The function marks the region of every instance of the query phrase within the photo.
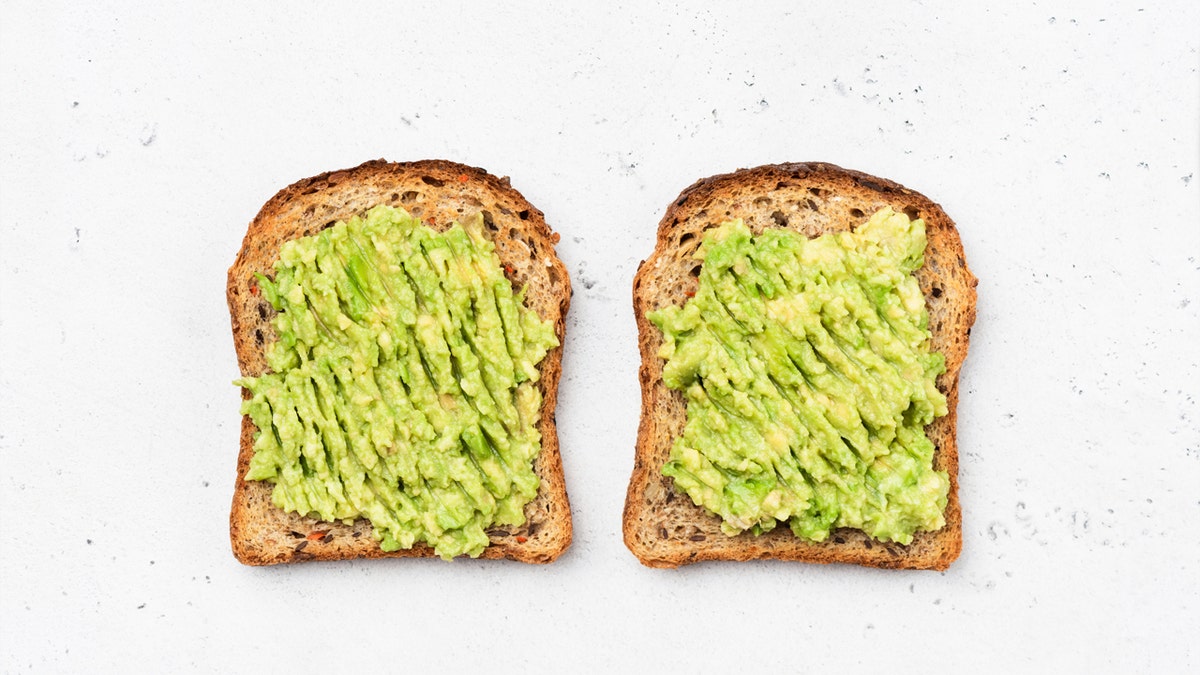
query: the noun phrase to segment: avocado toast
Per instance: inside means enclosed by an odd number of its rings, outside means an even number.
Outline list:
[[[241,562],[254,565],[364,557],[435,555],[434,534],[474,532],[459,542],[438,541],[442,557],[461,554],[542,563],[555,559],[570,543],[572,530],[554,417],[570,283],[542,214],[504,180],[477,168],[436,160],[392,164],[381,160],[303,180],[277,193],[252,221],[228,279],[227,294],[246,410],[272,426],[267,400],[277,404],[273,434],[256,445],[259,426],[244,413],[230,526],[232,549]],[[301,377],[310,395],[282,395],[284,371],[318,363],[335,374]],[[309,334],[332,336],[323,362],[318,350],[289,356],[279,344],[313,343],[300,322],[306,306],[313,313]],[[494,369],[494,361],[506,359],[505,340],[520,347],[518,311],[525,335],[538,337],[532,357]],[[390,227],[405,228],[396,246],[414,246],[410,262],[396,261],[386,242]],[[339,363],[366,363],[379,364],[363,390]],[[397,516],[383,532],[354,509],[364,497],[382,524],[385,515]],[[370,357],[365,360],[345,351],[346,336],[360,334]],[[323,283],[338,286],[327,308],[319,301]],[[280,445],[290,446],[297,462],[274,461]],[[298,280],[309,267],[315,280],[300,293]],[[406,460],[403,449],[422,444],[428,450]],[[501,425],[509,425],[530,429],[509,439]],[[514,457],[530,451],[534,454],[523,472]],[[421,500],[437,502],[436,514],[422,513]],[[455,409],[474,416],[454,428]],[[484,345],[486,339],[500,339],[500,354]],[[385,365],[402,374],[390,379],[380,375]],[[392,410],[409,418],[386,419]],[[509,494],[523,491],[528,503]]]
[[[816,562],[847,562],[880,567],[945,569],[961,551],[961,511],[958,500],[955,431],[958,374],[967,353],[969,331],[975,316],[975,279],[967,267],[955,225],[936,203],[895,183],[823,163],[769,165],[701,180],[679,195],[660,222],[655,252],[640,267],[634,281],[633,298],[641,356],[642,411],[633,474],[628,488],[623,527],[626,545],[646,566],[669,567],[706,560],[770,558]],[[911,290],[923,297],[927,310],[928,348],[945,358],[927,357],[928,377],[936,381],[922,436],[910,444],[933,465],[916,479],[929,482],[930,499],[939,503],[939,520],[895,532],[875,526],[876,540],[857,528],[837,526],[832,514],[839,506],[817,513],[818,527],[804,519],[791,521],[796,533],[768,518],[742,520],[737,515],[751,510],[744,504],[759,486],[726,469],[739,459],[744,466],[761,469],[761,464],[728,451],[749,433],[772,442],[781,432],[776,428],[736,432],[739,415],[710,416],[705,423],[726,466],[702,466],[691,446],[696,436],[686,402],[706,395],[677,374],[680,364],[664,360],[676,356],[675,336],[692,337],[696,319],[683,316],[697,293],[711,293],[704,250],[714,257],[730,255],[717,249],[730,237],[783,240],[789,237],[763,237],[765,231],[786,230],[813,241],[831,233],[860,232],[878,214],[892,214],[900,227],[911,224],[923,247],[923,264],[916,271]],[[759,403],[759,417],[784,420],[784,429],[805,438],[818,436],[820,426],[775,413],[802,409],[785,404],[777,410]],[[721,377],[718,359],[701,354],[685,366],[705,376]],[[770,512],[787,513],[778,503],[784,491],[763,489]],[[715,477],[709,485],[727,485],[723,495],[695,478],[706,467]],[[741,327],[748,317],[739,315],[748,295],[729,310]],[[697,502],[720,509],[722,500],[735,502],[719,517]],[[867,445],[850,442],[854,435],[845,432],[847,446],[861,454]],[[708,408],[732,409],[738,402],[730,399]],[[746,406],[741,418],[754,418],[754,406]],[[796,402],[785,386],[777,386],[784,398]],[[849,246],[855,235],[833,235]],[[726,343],[723,351],[741,352],[739,345]],[[679,329],[665,334],[655,323]],[[820,394],[808,368],[808,384]],[[739,218],[749,231],[737,234]],[[780,470],[779,482],[788,483],[788,474]],[[822,481],[804,476],[820,490]],[[756,273],[740,268],[743,278]]]

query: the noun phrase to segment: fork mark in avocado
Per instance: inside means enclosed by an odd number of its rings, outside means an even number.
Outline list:
[[[808,239],[797,232],[775,228],[755,237],[740,219],[707,231],[695,257],[702,261],[697,291],[682,307],[670,306],[646,314],[663,332],[663,383],[684,393],[688,419],[682,435],[675,440],[662,472],[696,503],[721,517],[725,534],[764,533],[785,520],[797,537],[823,542],[834,528],[859,528],[878,540],[910,544],[914,533],[943,528],[949,476],[933,467],[934,447],[924,427],[947,412],[947,399],[936,387],[936,377],[945,370],[943,357],[929,348],[928,314],[914,272],[923,264],[926,224],[885,207],[856,230]]]
[[[487,528],[525,523],[524,506],[536,496],[540,482],[531,465],[540,451],[538,363],[558,342],[553,325],[524,306],[522,294],[513,291],[478,214],[438,234],[401,209],[378,205],[363,215],[283,245],[273,278],[257,277],[263,294],[279,312],[273,323],[279,338],[267,347],[268,374],[236,381],[252,395],[242,406],[258,429],[247,479],[273,482],[272,500],[278,508],[327,521],[369,519],[383,550],[392,551],[425,542],[444,558],[480,554],[489,542]]]

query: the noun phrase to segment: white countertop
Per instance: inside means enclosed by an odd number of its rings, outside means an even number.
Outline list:
[[[526,671],[677,670],[1071,669],[1172,672],[1200,668],[1200,197],[1200,63],[1197,3],[1080,3],[1070,10],[1021,3],[821,4],[801,10],[646,6],[489,4],[489,10],[446,2],[289,5],[278,13],[228,2],[194,5],[6,2],[0,27],[0,672],[244,671],[401,669]],[[226,534],[239,427],[237,373],[225,300],[225,277],[250,219],[273,193],[298,178],[375,159],[450,158],[508,176],[555,229],[576,290],[569,317],[558,422],[575,527],[575,544],[549,567],[485,561],[386,560],[250,569],[233,560]],[[622,544],[619,525],[640,408],[630,282],[667,204],[695,179],[761,163],[822,160],[896,180],[937,200],[958,223],[980,298],[958,409],[965,550],[946,574],[771,562],[699,565],[674,571],[644,569]]]

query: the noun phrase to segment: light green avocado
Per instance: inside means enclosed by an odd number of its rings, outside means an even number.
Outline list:
[[[540,453],[538,363],[558,343],[553,326],[523,305],[522,293],[515,295],[478,215],[437,234],[401,209],[378,205],[364,215],[282,245],[273,280],[259,275],[260,290],[279,312],[273,323],[279,339],[267,347],[268,374],[235,381],[252,395],[241,407],[258,428],[247,479],[274,482],[272,501],[281,509],[329,521],[368,518],[384,551],[395,551],[424,541],[445,559],[464,554],[478,556],[489,543],[485,530],[494,524],[519,525],[525,521],[523,509],[540,488],[531,462]]]
[[[646,315],[663,333],[664,384],[685,394],[688,420],[662,471],[695,502],[723,518],[722,530],[730,536],[746,530],[759,534],[786,520],[797,537],[821,542],[833,528],[857,528],[877,539],[909,544],[915,532],[942,528],[949,485],[947,473],[932,469],[934,448],[923,427],[947,412],[947,401],[934,382],[945,369],[943,356],[930,350],[924,297],[913,274],[923,263],[925,224],[885,207],[854,232],[828,234],[811,240],[793,231],[770,228],[757,237],[738,219],[707,232],[695,257],[703,261],[696,295],[681,307],[670,306]]]

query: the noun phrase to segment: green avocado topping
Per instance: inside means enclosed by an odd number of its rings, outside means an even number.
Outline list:
[[[272,501],[278,508],[328,521],[368,518],[384,551],[395,551],[424,541],[445,559],[464,554],[478,556],[489,543],[485,530],[495,524],[518,525],[525,521],[524,508],[540,488],[531,463],[540,452],[538,362],[558,343],[553,325],[523,305],[523,292],[515,295],[478,215],[437,233],[401,209],[378,205],[364,215],[282,245],[273,280],[259,276],[260,290],[279,313],[273,322],[278,338],[267,347],[268,374],[235,381],[251,393],[241,408],[258,429],[247,479],[273,482]]]
[[[914,271],[921,267],[926,243],[924,222],[884,208],[855,231],[823,235],[811,240],[793,231],[770,228],[755,238],[740,219],[708,231],[695,257],[702,261],[697,292],[682,307],[668,306],[646,316],[663,331],[664,384],[685,394],[687,422],[662,471],[696,503],[721,517],[724,533],[765,532],[786,520],[797,537],[820,542],[835,528],[856,528],[879,540],[909,544],[915,532],[942,528],[950,479],[932,466],[934,447],[924,427],[947,412],[947,401],[934,382],[945,369],[944,357],[929,348],[928,313]]]

